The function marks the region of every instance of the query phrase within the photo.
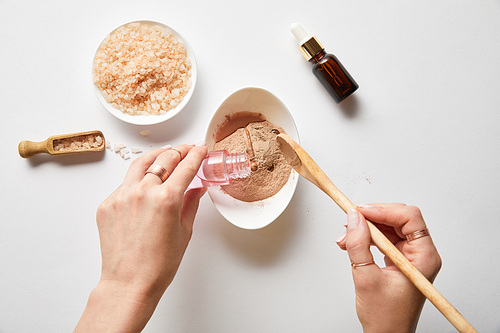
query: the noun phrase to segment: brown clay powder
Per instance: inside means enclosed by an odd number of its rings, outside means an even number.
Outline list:
[[[247,130],[249,135],[253,149],[253,157],[251,161],[257,163],[257,169],[252,171],[250,175],[243,179],[236,179],[230,185],[222,186],[222,190],[233,197],[239,200],[249,202],[262,200],[270,197],[276,194],[287,182],[290,176],[291,168],[286,161],[281,152],[276,141],[277,134],[281,133],[285,133],[283,129],[273,124],[266,120],[249,123],[246,127],[238,129],[226,137],[215,143],[213,150],[227,149],[230,153],[247,152],[251,156],[247,135]]]

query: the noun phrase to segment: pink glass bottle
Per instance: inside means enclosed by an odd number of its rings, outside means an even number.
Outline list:
[[[197,174],[187,189],[215,186],[213,185],[227,185],[231,183],[233,179],[244,178],[250,175],[251,170],[249,156],[247,153],[237,153],[231,154],[226,150],[210,151],[205,158]]]

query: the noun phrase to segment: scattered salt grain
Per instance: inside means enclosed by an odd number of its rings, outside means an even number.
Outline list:
[[[142,149],[138,148],[131,148],[131,153],[136,154],[142,153]]]
[[[115,153],[117,153],[121,151],[121,149],[126,148],[126,145],[122,144],[114,144],[114,145],[113,149]]]
[[[120,157],[121,157],[125,160],[127,160],[131,157],[128,155],[128,151],[127,149],[123,149],[119,151],[119,153]]]
[[[113,151],[118,155],[124,160],[128,160],[132,157],[128,153],[135,154],[139,154],[143,152],[144,151],[140,148],[136,148],[136,147],[128,149],[125,149],[128,147],[124,144],[117,144],[111,145],[110,141],[106,141],[106,147],[112,151]],[[97,138],[96,141],[98,141]]]

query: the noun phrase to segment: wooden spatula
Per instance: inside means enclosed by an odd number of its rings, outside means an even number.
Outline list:
[[[411,264],[408,260],[385,236],[373,223],[367,221],[373,242],[383,254],[390,258],[393,262],[434,306],[442,313],[459,332],[477,332],[471,325],[425,277],[421,273],[416,267]],[[321,169],[305,151],[305,150],[286,134],[278,134],[277,139],[279,147],[287,161],[299,174],[314,184],[334,200],[338,205],[345,212],[356,207],[333,183]]]

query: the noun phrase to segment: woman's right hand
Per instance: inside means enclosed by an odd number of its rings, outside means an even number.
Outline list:
[[[414,332],[424,303],[426,299],[420,292],[392,262],[389,258],[385,257],[386,267],[382,268],[373,263],[373,257],[370,251],[371,240],[369,230],[365,218],[374,223],[385,235],[428,280],[433,282],[441,267],[441,259],[431,237],[427,236],[408,241],[405,236],[420,230],[426,229],[426,224],[419,209],[401,204],[372,204],[359,206],[357,210],[349,210],[348,215],[346,233],[338,239],[337,243],[341,249],[347,250],[350,260],[354,265],[352,271],[356,295],[356,310],[364,332]]]
[[[97,223],[101,247],[102,259],[101,279],[90,295],[86,308],[74,332],[138,332],[142,330],[151,316],[164,292],[173,280],[192,235],[193,225],[199,202],[206,189],[187,189],[199,169],[201,164],[207,153],[207,149],[204,143],[196,146],[188,145],[181,145],[172,149],[166,147],[146,153],[132,162],[123,183],[97,209]],[[153,164],[167,175],[166,179],[148,171]]]

